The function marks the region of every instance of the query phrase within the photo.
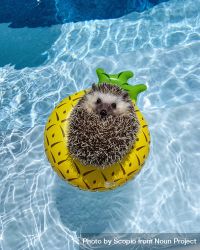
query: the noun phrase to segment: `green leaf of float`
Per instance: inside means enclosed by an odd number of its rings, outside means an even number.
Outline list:
[[[120,86],[124,84],[128,84],[127,82],[129,78],[133,77],[133,72],[129,71],[119,72],[121,73],[115,74],[108,74],[101,68],[96,69],[97,75],[99,79],[99,83],[108,82],[106,83],[116,84]]]
[[[134,75],[132,71],[124,71],[117,74],[107,74],[102,68],[98,68],[96,71],[99,80],[98,84],[105,83],[105,82],[108,83],[117,85],[121,88],[129,93],[130,98],[136,102],[138,94],[146,90],[147,89],[146,85],[142,84],[136,85],[133,86],[128,83],[128,79],[132,78]]]
[[[137,101],[137,97],[139,94],[140,93],[146,90],[147,89],[146,85],[142,84],[137,84],[139,85],[133,85],[135,86],[129,85],[127,85],[123,87],[122,88],[129,93],[130,98],[133,100],[135,100],[135,102]]]

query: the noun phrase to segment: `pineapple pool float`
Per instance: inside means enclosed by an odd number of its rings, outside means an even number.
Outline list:
[[[136,140],[131,150],[121,161],[102,169],[94,166],[84,166],[77,160],[73,159],[69,152],[67,142],[69,127],[69,119],[68,119],[73,108],[78,102],[89,90],[83,90],[65,98],[57,105],[50,115],[45,127],[44,136],[44,146],[46,155],[52,167],[63,180],[68,181],[70,184],[83,190],[96,191],[102,191],[111,190],[126,183],[129,180],[136,176],[136,175],[142,168],[149,153],[150,145],[150,135],[147,124],[142,114],[136,105],[138,93],[146,90],[146,86],[142,84],[133,86],[128,84],[128,79],[133,77],[133,73],[129,71],[122,72],[118,74],[106,74],[103,69],[97,69],[97,73],[99,80],[98,84],[105,83],[113,84],[117,85],[124,90],[127,91],[133,103],[134,107],[139,123],[139,128]]]

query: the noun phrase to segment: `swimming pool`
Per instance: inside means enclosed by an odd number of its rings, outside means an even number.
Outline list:
[[[200,201],[199,196],[200,188],[199,151],[200,129],[199,125],[200,93],[199,85],[200,67],[200,1],[184,0],[170,0],[141,12],[134,11],[115,19],[60,23],[50,27],[43,27],[12,29],[6,24],[0,24],[5,36],[1,36],[0,43],[7,49],[1,57],[0,80],[0,160],[1,164],[0,173],[0,245],[2,249],[78,249],[78,233],[100,233],[166,233],[170,232],[187,233],[198,233],[200,229]],[[148,121],[152,139],[150,156],[143,169],[136,179],[113,191],[104,193],[91,193],[78,190],[65,183],[55,175],[46,159],[43,148],[43,132],[46,119],[56,104],[65,96],[87,87],[96,81],[95,69],[102,66],[109,72],[117,72],[128,69],[136,72],[132,83],[146,83],[149,90],[140,96],[138,105]],[[10,51],[10,60],[4,59]],[[5,65],[10,62],[18,66]],[[49,37],[48,43],[44,37]],[[26,49],[25,55],[22,49]]]

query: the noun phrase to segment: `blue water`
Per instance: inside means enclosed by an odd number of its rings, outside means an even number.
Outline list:
[[[184,0],[170,0],[141,12],[135,11],[116,19],[98,20],[59,24],[49,27],[30,29],[10,29],[7,24],[1,24],[0,29],[4,29],[7,37],[3,44],[9,48],[10,58],[6,65],[5,55],[0,57],[0,61],[4,61],[0,70],[0,185],[0,249],[6,250],[39,249],[55,250],[78,249],[77,235],[81,232],[110,233],[128,233],[132,232],[143,233],[165,233],[169,232],[188,233],[198,233],[200,229],[200,185],[199,152],[200,130],[200,87],[200,1]],[[96,67],[104,67],[107,72],[117,72],[128,69],[136,72],[131,84],[146,83],[149,89],[139,97],[138,105],[148,121],[152,139],[150,155],[143,169],[136,179],[113,191],[104,193],[91,193],[78,190],[64,182],[53,172],[44,154],[43,145],[43,131],[46,120],[51,111],[65,96],[87,87],[97,80],[95,73]],[[24,32],[31,40],[21,40],[16,47],[11,37],[19,37]],[[24,42],[27,53],[23,54],[23,47],[16,49]],[[35,66],[30,64],[34,57],[36,61]],[[41,31],[45,34],[40,44]],[[46,44],[45,37],[51,40]],[[20,55],[25,57],[21,62]],[[41,61],[39,56],[45,56]],[[16,61],[19,67],[14,66]],[[19,54],[16,59],[17,50]]]
[[[9,26],[17,28],[22,27],[44,27],[49,26],[60,23],[73,22],[84,21],[88,20],[101,19],[108,19],[120,17],[124,15],[133,11],[138,11],[140,12],[150,8],[157,4],[169,0],[103,0],[99,1],[95,0],[28,0],[30,1],[24,0],[17,1],[13,0],[1,0],[0,9],[0,23],[9,23]]]

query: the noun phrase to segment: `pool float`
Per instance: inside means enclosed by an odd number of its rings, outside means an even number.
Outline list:
[[[69,152],[67,145],[69,126],[68,118],[73,108],[77,103],[89,90],[83,90],[67,97],[60,102],[55,108],[49,117],[45,127],[44,136],[44,146],[46,155],[52,167],[60,177],[72,185],[78,187],[79,189],[93,191],[103,191],[115,189],[115,188],[124,184],[135,176],[141,169],[149,153],[150,145],[150,135],[147,124],[142,114],[136,105],[137,98],[138,94],[146,89],[145,85],[141,84],[133,86],[128,84],[128,79],[132,77],[133,73],[130,71],[121,72],[118,74],[108,74],[102,69],[97,69],[97,73],[99,81],[98,85],[104,82],[119,85],[122,89],[127,91],[132,100],[139,123],[139,129],[136,140],[131,150],[121,161],[103,169],[92,166],[84,166],[77,160],[73,159]]]

